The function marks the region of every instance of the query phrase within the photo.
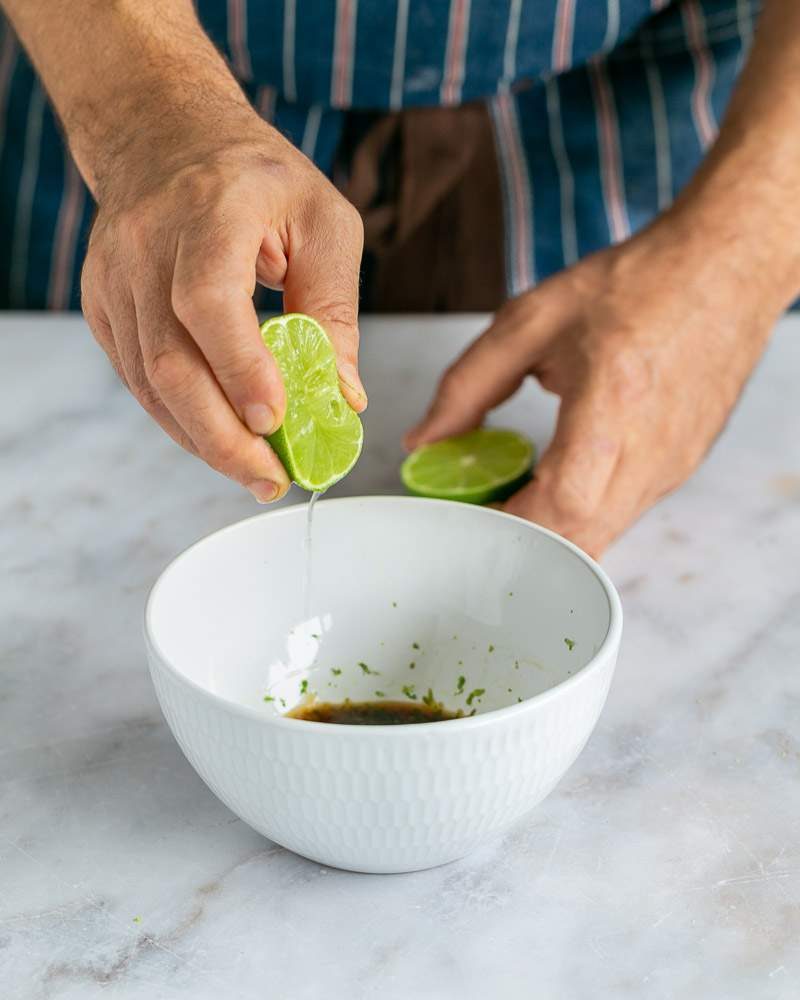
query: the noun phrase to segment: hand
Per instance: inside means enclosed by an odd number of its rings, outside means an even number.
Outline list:
[[[312,314],[329,333],[337,355],[343,393],[354,410],[363,411],[367,400],[357,372],[359,267],[362,248],[362,227],[358,214],[311,163],[241,101],[233,100],[222,110],[216,104],[206,120],[200,112],[171,116],[169,131],[142,135],[122,146],[115,166],[98,185],[99,208],[82,277],[82,307],[93,333],[137,400],[177,442],[219,471],[248,487],[261,503],[278,498],[289,488],[288,476],[263,436],[282,424],[286,400],[278,368],[261,339],[252,298],[257,280],[270,288],[283,289],[285,310]]]
[[[764,346],[780,308],[761,283],[738,273],[732,247],[720,246],[711,254],[705,236],[665,216],[657,224],[628,242],[591,256],[503,306],[491,326],[445,373],[426,418],[405,439],[410,448],[479,426],[488,411],[510,396],[529,374],[562,399],[554,439],[539,463],[533,480],[507,501],[503,509],[556,530],[596,556],[649,506],[681,484],[696,468],[721,429]]]

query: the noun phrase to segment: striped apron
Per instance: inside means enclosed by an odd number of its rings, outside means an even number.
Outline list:
[[[505,294],[515,295],[590,252],[626,238],[670,204],[712,143],[754,32],[759,0],[196,0],[199,17],[259,113],[282,131],[345,190],[354,118],[404,112],[408,109],[481,105],[486,113],[498,169]],[[91,199],[62,140],[45,93],[11,28],[0,16],[0,309],[73,309],[79,307],[79,274],[93,211]]]

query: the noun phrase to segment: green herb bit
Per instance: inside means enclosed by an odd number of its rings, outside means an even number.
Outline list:
[[[318,640],[322,637],[319,634],[313,633],[312,632],[311,637],[313,639]]]
[[[374,693],[376,697],[382,698],[385,697],[385,693],[383,691],[377,690]]]
[[[459,660],[458,663],[459,666],[463,666],[463,660]]]
[[[565,637],[564,642],[569,650],[569,652],[573,650],[576,644],[574,640],[570,638]]]
[[[308,689],[308,679],[303,679],[300,683],[300,694],[303,695],[307,693]]]
[[[515,660],[514,665],[514,669],[519,669],[519,661],[517,660]]]
[[[493,653],[495,649],[495,646],[491,644],[488,647],[488,651],[489,653]]]
[[[134,916],[133,921],[134,923],[139,924],[140,924],[142,919],[141,916],[136,915],[138,916]]]
[[[509,591],[508,594],[509,597],[513,597],[513,591]]]
[[[339,677],[342,673],[342,669],[340,668],[331,668],[331,673],[335,676]]]
[[[517,703],[521,703],[523,701],[522,697],[518,697],[517,699]]]
[[[409,663],[409,669],[415,669],[416,663],[413,661]]]
[[[397,607],[397,602],[395,601],[392,602],[392,607],[395,608]]]
[[[460,694],[463,693],[466,681],[465,676],[459,676],[457,682],[457,687],[456,694]]]
[[[475,699],[480,699],[485,693],[485,688],[476,688],[468,694],[466,701],[470,707]]]
[[[417,696],[415,692],[415,685],[412,684],[408,685],[404,685],[402,688],[402,693],[408,698],[412,700],[416,700]]]
[[[415,650],[419,650],[420,649],[420,645],[417,642],[413,642],[412,644],[412,648]]]
[[[267,703],[269,702],[273,702],[275,700],[274,696],[266,695],[263,697],[263,701]]]
[[[372,675],[377,676],[381,672],[371,670],[367,664],[361,661],[357,664],[365,675]]]
[[[429,688],[427,693],[422,698],[423,703],[429,707],[433,707],[437,704],[432,688]]]
[[[287,707],[286,702],[284,698],[280,698],[280,703],[283,709],[284,708],[285,709]]]

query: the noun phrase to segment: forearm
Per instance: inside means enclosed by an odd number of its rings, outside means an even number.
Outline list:
[[[166,148],[180,144],[180,116],[191,117],[193,109],[213,110],[215,103],[247,108],[246,99],[197,20],[191,0],[35,0],[0,0],[46,87],[65,128],[72,152],[86,181],[95,193],[103,187],[104,179],[125,149],[133,147],[147,134],[158,135]]]
[[[800,128],[800,4],[795,0],[766,0],[752,52],[736,89],[717,140],[700,170],[676,202],[673,214],[684,219],[688,227],[727,252],[726,259],[742,280],[760,286],[766,304],[781,312],[800,292]]]

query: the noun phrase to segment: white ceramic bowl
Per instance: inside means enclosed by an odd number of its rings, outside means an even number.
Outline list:
[[[145,634],[152,676],[163,712],[184,753],[211,790],[242,819],[274,841],[326,865],[367,872],[399,872],[427,868],[456,859],[516,821],[548,794],[584,747],[605,701],[620,643],[622,616],[618,594],[602,570],[576,547],[549,531],[491,509],[418,498],[375,497],[322,501],[316,505],[313,522],[310,603],[304,599],[306,506],[295,506],[254,517],[204,538],[173,561],[155,584],[146,607]],[[438,700],[476,715],[451,721],[397,726],[340,726],[284,718],[283,713],[314,692],[324,700],[407,697],[403,690],[419,696],[431,689]]]

